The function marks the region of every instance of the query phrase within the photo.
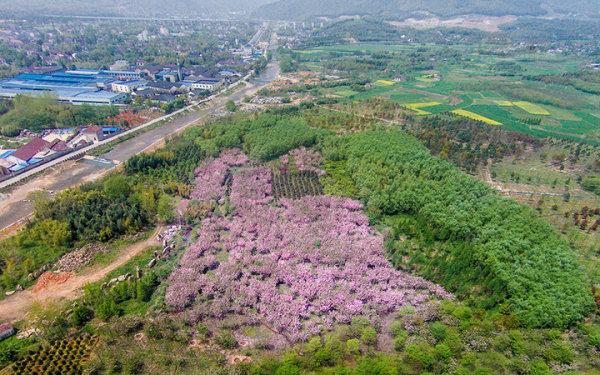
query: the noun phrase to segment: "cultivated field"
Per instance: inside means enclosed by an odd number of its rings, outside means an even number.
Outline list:
[[[300,69],[313,71],[324,74],[334,74],[342,79],[371,81],[365,90],[358,91],[355,87],[346,86],[320,89],[324,96],[332,95],[343,100],[359,100],[378,96],[388,98],[403,105],[421,116],[452,113],[496,125],[501,125],[506,129],[540,137],[548,136],[600,145],[600,96],[576,87],[546,82],[543,77],[570,74],[589,74],[581,68],[587,62],[582,58],[550,53],[532,53],[525,50],[509,50],[498,53],[493,46],[469,46],[457,45],[450,47],[439,46],[371,44],[355,44],[330,46],[300,51]],[[423,55],[420,61],[411,55]],[[376,61],[377,68],[371,63],[369,59]]]

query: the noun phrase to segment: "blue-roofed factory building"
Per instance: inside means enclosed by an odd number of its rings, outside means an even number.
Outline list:
[[[115,105],[124,104],[128,94],[117,92],[108,91],[112,84],[119,79],[126,80],[139,78],[140,74],[135,72],[99,70],[73,70],[71,71],[60,71],[48,74],[23,73],[9,79],[0,80],[0,97],[13,98],[18,95],[26,95],[33,96],[48,95],[55,96],[59,101],[75,104],[108,105]]]

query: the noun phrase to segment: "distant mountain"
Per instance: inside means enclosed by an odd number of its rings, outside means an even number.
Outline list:
[[[573,0],[566,2],[562,0],[279,0],[274,3],[262,6],[254,12],[254,17],[273,19],[294,20],[305,19],[317,16],[326,16],[333,17],[344,16],[365,15],[395,17],[401,18],[416,15],[433,15],[441,17],[447,17],[472,14],[478,14],[496,16],[510,15],[525,16],[539,16],[554,10],[563,13],[573,13],[600,14],[600,0]]]
[[[173,0],[169,1],[159,0],[0,0],[0,7],[3,15],[37,15],[44,14],[67,15],[96,16],[154,17],[183,17],[187,18],[208,17],[221,17],[233,14],[249,14],[258,7],[274,0]]]

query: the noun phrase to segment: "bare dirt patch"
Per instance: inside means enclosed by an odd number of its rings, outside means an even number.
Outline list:
[[[38,293],[49,288],[57,285],[66,283],[68,280],[74,276],[74,274],[70,272],[46,272],[40,276],[35,284],[32,289],[33,293]]]
[[[55,284],[50,288],[42,288],[36,292],[34,288],[18,292],[0,302],[0,321],[17,321],[23,319],[34,303],[38,302],[44,305],[53,302],[61,300],[74,300],[82,295],[82,288],[87,284],[99,281],[109,273],[125,264],[131,259],[149,247],[160,244],[156,239],[156,235],[163,232],[165,228],[159,227],[149,239],[133,244],[121,250],[118,257],[109,265],[100,267],[90,267],[90,269],[72,277],[61,283]]]
[[[390,21],[389,24],[396,27],[410,27],[420,29],[424,29],[440,27],[458,27],[483,30],[489,32],[496,32],[500,30],[499,26],[514,22],[518,17],[510,15],[498,17],[473,15],[474,16],[464,16],[447,19],[442,19],[435,17],[420,19],[411,18],[401,21]]]

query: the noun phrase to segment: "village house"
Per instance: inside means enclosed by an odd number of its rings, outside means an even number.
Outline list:
[[[220,88],[223,84],[222,80],[216,79],[202,79],[204,80],[199,80],[194,82],[192,85],[192,89],[194,89],[207,90],[212,92]]]
[[[41,138],[33,138],[32,140],[18,149],[6,159],[14,165],[25,166],[29,164],[34,164],[42,159],[38,156],[46,156],[53,151],[50,149],[51,144]]]
[[[77,134],[76,129],[72,128],[66,129],[55,129],[49,130],[43,134],[42,139],[48,142],[52,142],[56,140],[61,140],[67,142]]]
[[[121,93],[125,93],[129,94],[146,85],[146,81],[142,80],[133,80],[129,81],[116,81],[111,84],[112,91]]]

